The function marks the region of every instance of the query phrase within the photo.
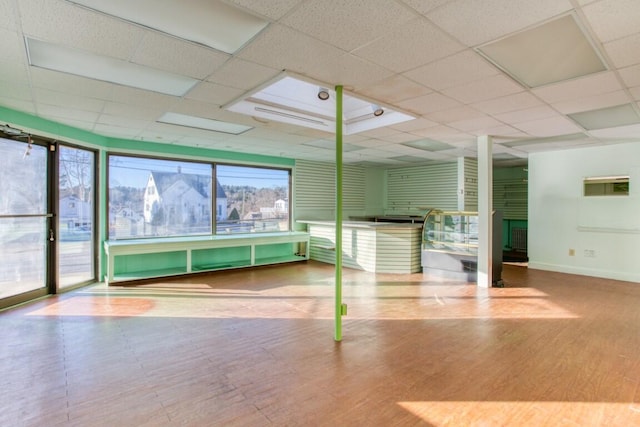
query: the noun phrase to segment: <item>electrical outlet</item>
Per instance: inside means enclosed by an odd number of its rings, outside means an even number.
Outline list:
[[[571,249],[573,248],[569,249],[568,254],[570,256],[575,256],[575,249]]]
[[[595,250],[587,249],[585,249],[584,252],[584,257],[593,258],[595,257]]]

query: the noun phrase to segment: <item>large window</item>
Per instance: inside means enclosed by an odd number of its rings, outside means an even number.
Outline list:
[[[190,235],[211,233],[212,225],[211,211],[212,201],[212,165],[182,161],[174,161],[113,155],[109,157],[109,239],[122,239],[144,237]]]
[[[217,214],[216,233],[235,233],[281,231],[289,231],[289,190],[290,174],[288,170],[273,169],[224,165],[216,165],[216,174],[219,185],[216,197],[216,210]]]
[[[177,236],[210,234],[214,228],[216,233],[238,233],[280,231],[289,230],[289,199],[290,171],[268,168],[215,165],[217,179],[213,179],[214,164],[154,159],[117,155],[109,155],[109,239],[118,239],[163,236]]]

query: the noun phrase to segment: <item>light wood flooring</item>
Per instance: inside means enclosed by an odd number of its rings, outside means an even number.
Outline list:
[[[0,426],[481,426],[640,426],[640,284],[529,270],[523,267],[505,265],[503,276],[507,287],[487,289],[419,274],[387,275],[344,269],[344,302],[348,304],[348,315],[343,318],[343,342],[333,340],[333,266],[311,261],[274,267],[236,270],[142,284],[132,287],[97,285],[0,312]]]

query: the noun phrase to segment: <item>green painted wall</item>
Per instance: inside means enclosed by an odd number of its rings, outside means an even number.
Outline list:
[[[70,143],[98,150],[98,189],[97,193],[98,213],[99,217],[96,226],[99,244],[98,248],[100,264],[98,275],[99,280],[105,273],[106,258],[103,248],[103,243],[107,238],[108,233],[107,216],[108,203],[106,198],[107,190],[107,154],[111,152],[118,153],[147,154],[174,159],[178,158],[193,160],[211,161],[291,168],[295,167],[295,160],[283,157],[259,155],[194,147],[112,138],[104,136],[22,112],[0,106],[0,124],[7,124],[36,136],[50,138],[65,143]],[[137,267],[134,265],[125,265],[118,267],[130,272]]]

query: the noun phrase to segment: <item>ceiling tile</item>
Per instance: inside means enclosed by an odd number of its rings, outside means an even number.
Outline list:
[[[626,91],[622,90],[618,91],[572,100],[555,103],[551,105],[563,114],[567,114],[584,111],[599,109],[627,103],[631,101]]]
[[[605,129],[601,129],[589,131],[589,134],[597,138],[627,138],[633,134],[637,135],[640,134],[640,124],[635,124],[633,125],[624,126],[613,128]],[[637,141],[637,138],[634,139]]]
[[[247,61],[236,58],[232,58],[210,76],[207,81],[246,90],[250,90],[277,76],[281,72],[278,70]]]
[[[542,105],[540,100],[528,92],[522,92],[489,100],[471,104],[473,108],[488,114],[494,115],[517,110],[522,110]]]
[[[453,99],[438,93],[429,94],[410,99],[397,103],[399,107],[418,114],[421,115],[425,115],[432,112],[446,110],[454,107],[461,106],[461,103]]]
[[[75,109],[100,113],[104,107],[105,102],[106,101],[79,95],[70,94],[63,92],[40,88],[35,88],[32,93],[39,104],[44,104],[63,107],[66,105],[73,105]]]
[[[74,6],[67,2],[56,1],[21,0],[19,4],[22,26],[24,34],[33,38],[80,49],[103,55],[126,60],[130,58],[138,45],[145,31],[141,27],[130,25],[121,20],[108,17],[81,7]]]
[[[0,28],[8,29],[9,30],[14,31],[17,29],[15,24],[19,22],[14,0],[0,0]]]
[[[350,51],[380,38],[385,38],[399,27],[404,27],[408,21],[417,16],[412,12],[398,3],[385,0],[362,0],[345,2],[341,0],[306,1],[280,21],[280,22],[312,37],[330,44],[346,51]]]
[[[413,80],[435,90],[440,90],[478,80],[487,77],[499,74],[500,71],[472,50],[467,50],[445,58],[404,73],[404,75]]]
[[[393,103],[429,94],[431,90],[400,75],[395,75],[387,79],[366,86],[361,89],[354,92],[376,100],[385,100],[386,103]]]
[[[199,79],[204,79],[228,60],[232,56],[221,52],[156,32],[148,31],[143,38],[131,61],[145,66]]]
[[[401,0],[405,3],[416,10],[418,12],[424,15],[436,8],[445,4],[451,0]]]
[[[488,77],[474,82],[443,90],[443,94],[467,104],[496,98],[524,91],[523,87],[509,78],[503,75],[495,75],[497,76]]]
[[[126,104],[110,102],[106,102],[102,112],[107,115],[142,121],[154,121],[163,114],[164,110],[160,109],[155,109],[150,106],[146,108],[138,106],[133,106]]]
[[[612,92],[622,89],[618,80],[613,72],[604,72],[569,81],[538,88],[531,90],[535,95],[550,103],[556,103],[562,101],[584,98],[589,96]]]
[[[603,0],[584,7],[583,11],[592,29],[603,42],[606,42],[622,38],[639,32],[640,26],[640,8],[637,0]]]
[[[488,135],[493,133],[488,130],[493,128],[502,127],[505,125],[492,117],[479,117],[481,118],[469,119],[448,123],[448,127],[449,126],[458,130],[476,135]]]
[[[356,55],[396,72],[401,72],[409,70],[463,50],[464,46],[454,40],[424,18],[420,17],[413,20],[392,31],[385,32],[383,36],[352,52]],[[411,51],[410,55],[406,54],[407,50]]]
[[[199,82],[194,88],[189,91],[185,97],[187,99],[197,100],[220,106],[229,102],[241,96],[244,92],[240,89],[233,88],[228,86],[223,86],[218,84],[206,82]]]
[[[29,85],[29,75],[27,71],[27,66],[23,62],[17,61],[4,61],[0,59],[0,81],[5,82],[2,86],[8,85],[19,84]]]
[[[6,30],[0,27],[0,52],[2,52],[2,56],[0,60],[6,62],[10,62],[14,61],[22,63],[26,61],[26,50],[24,47],[24,42],[14,31]]]
[[[124,86],[112,85],[110,100],[114,102],[127,104],[137,106],[147,107],[151,105],[155,108],[168,109],[181,99],[177,97],[158,93]]]
[[[619,73],[625,84],[629,87],[640,86],[640,65],[636,65],[618,70]]]
[[[228,0],[229,3],[232,3],[269,18],[275,20],[279,19],[297,5],[304,0],[280,0],[276,2],[272,1],[256,0]]]
[[[84,111],[79,109],[43,104],[37,104],[38,115],[42,117],[57,121],[64,119],[78,120],[84,122],[91,123],[95,123],[99,117],[99,113],[97,112]]]
[[[431,121],[421,117],[419,118],[390,126],[393,129],[404,132],[411,132],[415,130],[420,130],[430,128],[438,125],[438,123]]]
[[[538,0],[534,2],[527,0],[461,0],[450,2],[431,12],[427,15],[430,20],[470,47],[478,45],[503,36],[526,27],[549,19],[573,8],[569,0]]]
[[[445,123],[458,122],[456,121],[475,119],[479,118],[486,117],[486,115],[468,106],[459,106],[452,109],[444,110],[431,113],[424,116],[427,118],[435,122]]]
[[[629,89],[630,90],[631,94],[635,101],[636,100],[640,100],[640,86]]]
[[[555,117],[559,115],[558,112],[549,106],[545,105],[539,105],[541,106],[508,112],[495,115],[497,119],[505,123],[515,124],[533,120]]]
[[[603,44],[605,49],[615,66],[619,68],[635,65],[640,63],[640,34],[634,34],[634,35]]]
[[[101,99],[110,99],[113,88],[113,84],[106,82],[49,70],[35,67],[30,68],[31,80],[34,87],[41,88],[54,88],[59,91],[67,93]]]
[[[570,134],[578,132],[583,132],[583,129],[578,126],[572,121],[562,116],[555,117],[547,118],[519,123],[514,126],[530,135],[540,137],[547,137],[557,135]]]
[[[260,63],[272,68],[306,75],[323,83],[334,85],[341,84],[346,87],[366,85],[389,77],[391,72],[383,68],[347,54],[340,50],[292,29],[279,25],[273,24],[252,43],[242,50],[238,56],[247,60]]]

